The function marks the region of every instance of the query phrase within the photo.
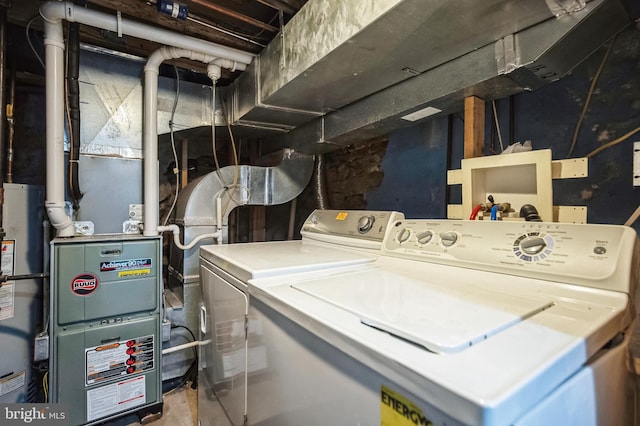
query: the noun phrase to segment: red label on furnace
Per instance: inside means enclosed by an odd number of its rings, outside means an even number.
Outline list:
[[[92,293],[97,289],[98,285],[98,278],[94,274],[88,273],[84,273],[77,276],[72,280],[71,285],[71,291],[75,294],[81,296],[86,296]]]

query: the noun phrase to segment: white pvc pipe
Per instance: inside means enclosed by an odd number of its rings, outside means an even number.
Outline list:
[[[127,35],[167,45],[195,51],[221,58],[229,59],[241,63],[250,64],[255,55],[171,31],[112,15],[77,6],[68,1],[62,2],[52,2],[44,3],[40,10],[44,20],[65,20],[115,32],[120,35]]]
[[[143,139],[144,201],[144,222],[143,235],[148,236],[158,235],[159,213],[159,189],[158,166],[157,125],[157,97],[159,66],[166,59],[187,58],[208,64],[208,74],[212,79],[214,88],[220,71],[219,63],[235,69],[244,70],[247,65],[233,61],[217,58],[209,55],[178,48],[165,46],[155,51],[149,58],[144,68],[144,114]]]
[[[192,342],[191,342],[175,346],[167,348],[162,350],[162,354],[165,355],[174,352],[187,349],[196,346],[200,345],[200,341],[194,341]]]
[[[46,207],[51,223],[57,229],[57,236],[69,237],[74,235],[73,223],[65,211],[64,182],[64,40],[62,19],[148,40],[159,42],[180,48],[171,51],[166,49],[156,55],[152,61],[159,64],[169,57],[188,57],[208,63],[220,60],[225,68],[244,70],[252,60],[254,55],[152,26],[76,6],[70,2],[47,2],[39,9],[44,20],[46,53],[46,104],[47,196]],[[145,134],[144,158],[145,162],[145,223],[145,235],[157,235],[157,215],[146,216],[148,203],[154,203],[158,209],[157,124],[157,66],[145,70],[144,130]],[[155,182],[151,189],[147,189],[147,183]],[[147,78],[155,83],[146,85]]]
[[[54,82],[46,85],[46,145],[47,149],[46,164],[46,209],[51,223],[57,230],[57,235],[61,237],[70,237],[74,235],[74,230],[71,218],[65,213],[64,180],[64,48],[64,38],[62,25],[56,25],[45,19],[44,23],[46,36],[44,41],[46,57],[46,65],[45,69],[47,82]]]
[[[204,239],[209,238],[213,238],[217,240],[220,245],[222,238],[222,230],[220,229],[213,233],[202,234],[193,239],[190,243],[183,245],[180,241],[180,229],[177,224],[172,224],[167,226],[158,226],[157,229],[158,232],[170,231],[173,233],[173,237],[175,246],[181,250],[188,250],[192,248],[199,242]]]

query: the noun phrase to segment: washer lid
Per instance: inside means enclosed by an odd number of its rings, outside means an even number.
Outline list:
[[[468,288],[464,291],[457,285],[429,285],[429,283],[376,270],[372,272],[333,277],[329,280],[314,280],[292,284],[293,288],[349,311],[358,316],[363,323],[395,335],[437,353],[455,353],[482,341],[554,305],[550,299],[542,298],[537,300],[512,294],[493,291],[481,288]]]

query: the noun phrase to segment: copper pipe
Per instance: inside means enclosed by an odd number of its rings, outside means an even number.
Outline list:
[[[192,0],[192,3],[202,6],[206,8],[223,14],[246,23],[271,32],[278,32],[279,29],[268,24],[253,18],[247,16],[226,8],[211,3],[205,0]]]

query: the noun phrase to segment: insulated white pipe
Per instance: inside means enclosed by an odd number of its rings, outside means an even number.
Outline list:
[[[46,37],[44,41],[46,58],[46,77],[47,81],[46,90],[46,146],[47,150],[46,163],[46,209],[51,223],[57,230],[57,235],[61,237],[70,237],[74,235],[74,229],[71,219],[65,212],[64,175],[64,56],[64,39],[62,24],[58,25],[45,19],[44,24]]]
[[[157,97],[159,66],[166,59],[187,58],[208,64],[208,74],[212,78],[214,87],[217,79],[213,76],[219,77],[220,67],[218,63],[233,69],[244,70],[247,66],[241,63],[179,48],[164,46],[153,53],[149,58],[144,68],[144,111],[143,142],[144,196],[144,222],[143,235],[152,236],[158,235],[159,213],[159,193],[157,127]]]
[[[40,9],[40,13],[44,20],[46,63],[46,104],[47,196],[46,207],[51,223],[57,229],[57,236],[69,237],[74,235],[73,223],[65,211],[64,184],[64,39],[62,24],[62,19],[115,32],[178,47],[173,53],[187,49],[188,57],[206,62],[223,61],[226,68],[243,70],[252,60],[254,55],[152,26],[76,6],[70,2],[47,2]],[[155,181],[155,195],[150,195],[145,188],[145,211],[149,202],[158,203],[156,98],[157,100],[157,67],[155,69],[155,84],[145,85],[145,138],[152,135],[154,143],[145,146],[144,159],[151,158],[154,166],[148,169],[145,165],[145,182]],[[148,233],[145,225],[145,235],[157,235],[157,215],[151,219],[151,233]],[[153,58],[160,64],[166,51]],[[145,70],[145,78],[154,72]],[[147,114],[151,98],[154,104]],[[152,121],[154,128],[147,128]]]
[[[185,251],[191,249],[198,243],[202,240],[208,238],[213,238],[217,240],[220,245],[222,241],[222,228],[218,229],[215,233],[202,234],[193,239],[189,244],[183,245],[180,241],[180,229],[177,224],[172,224],[167,226],[158,226],[157,229],[158,232],[170,231],[173,233],[173,237],[175,246],[181,250]]]
[[[60,2],[51,1],[46,3],[41,7],[40,12],[45,20],[56,21],[65,20],[69,22],[74,22],[116,32],[117,34],[127,35],[189,50],[200,52],[217,57],[228,59],[249,65],[255,55],[223,46],[210,42],[141,23],[127,19],[77,6],[68,1]]]
[[[182,350],[183,350],[196,346],[200,345],[200,341],[195,341],[191,342],[175,346],[167,348],[162,350],[162,354],[164,355]]]

